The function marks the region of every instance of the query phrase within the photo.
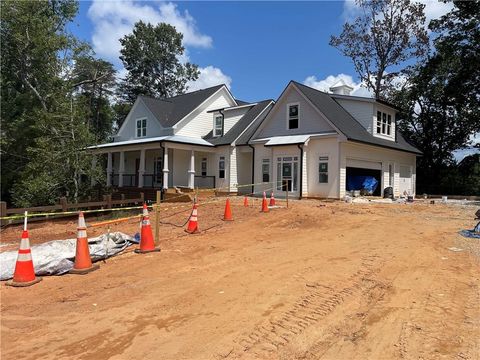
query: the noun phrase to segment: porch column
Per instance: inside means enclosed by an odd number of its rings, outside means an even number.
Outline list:
[[[118,182],[118,187],[123,187],[123,176],[125,172],[125,155],[124,151],[122,151],[120,152],[119,163]]]
[[[109,152],[107,154],[107,170],[106,168],[107,174],[107,187],[112,185],[112,183],[111,174],[113,169],[112,166],[112,154],[113,153]]]
[[[140,160],[138,172],[138,187],[141,188],[143,187],[144,181],[144,180],[143,176],[145,171],[145,149],[141,149],[140,156]]]
[[[168,149],[165,145],[164,149],[163,164],[163,188],[164,190],[168,189],[168,178],[169,174],[168,163]]]
[[[92,156],[91,165],[90,184],[93,187],[95,185],[96,181],[96,175],[95,177],[96,170],[95,172],[96,168],[97,157],[94,153]]]
[[[190,167],[188,171],[189,176],[188,181],[188,186],[190,189],[194,189],[194,185],[195,169],[195,159],[194,150],[192,150],[191,153],[190,163]]]

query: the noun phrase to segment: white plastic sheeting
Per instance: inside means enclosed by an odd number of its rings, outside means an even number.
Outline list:
[[[57,240],[38,245],[31,246],[32,256],[36,275],[60,275],[66,273],[73,267],[76,248],[76,239],[70,239],[66,240]],[[122,251],[129,246],[138,242],[132,237],[120,232],[105,234],[98,237],[88,239],[91,257],[93,262],[107,258],[115,255]],[[18,251],[7,251],[0,254],[0,280],[7,280],[13,277]]]

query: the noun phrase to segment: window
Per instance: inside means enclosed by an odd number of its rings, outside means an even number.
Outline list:
[[[219,159],[219,178],[223,179],[224,177],[225,179],[225,157],[223,156],[222,155]]]
[[[223,116],[221,115],[216,115],[214,118],[214,128],[213,135],[214,137],[218,137],[223,135]]]
[[[390,114],[382,113],[384,112],[377,111],[377,134],[381,134],[390,136],[392,132],[392,118]]]
[[[319,183],[328,183],[328,157],[324,156],[326,157],[319,157]]]
[[[207,158],[202,158],[201,165],[201,176],[207,176]]]
[[[299,105],[297,104],[291,104],[293,105],[288,105],[288,129],[296,129],[298,128],[299,118]]]
[[[146,133],[147,119],[143,118],[145,119],[137,119],[136,122],[136,136],[137,138],[146,136]]]
[[[262,181],[265,182],[270,182],[270,160],[268,159],[263,159],[262,162]]]

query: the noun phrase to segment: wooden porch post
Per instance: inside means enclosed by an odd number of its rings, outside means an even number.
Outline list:
[[[194,189],[195,173],[195,159],[194,150],[192,150],[191,153],[190,163],[190,167],[188,171],[189,176],[188,181],[188,186],[190,189]]]
[[[163,189],[166,190],[168,189],[168,178],[169,174],[168,163],[168,147],[164,145],[163,167]]]

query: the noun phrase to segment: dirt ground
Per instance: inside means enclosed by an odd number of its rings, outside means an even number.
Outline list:
[[[131,247],[118,256],[101,263],[99,270],[84,276],[74,275],[46,277],[40,283],[28,288],[10,288],[1,283],[1,359],[380,359],[480,359],[480,240],[462,238],[457,232],[461,229],[473,228],[475,207],[422,204],[351,204],[306,200],[291,202],[291,207],[274,209],[267,214],[259,213],[259,204],[246,209],[240,205],[241,199],[235,199],[233,208],[234,222],[222,223],[223,202],[199,206],[200,235],[188,235],[179,227],[161,224],[161,252],[138,256]],[[33,243],[75,237],[75,219],[31,225],[30,237]],[[2,232],[3,249],[17,248],[20,235],[19,227],[12,227]],[[189,208],[163,210],[161,220],[179,225],[184,221]],[[131,234],[138,231],[138,221],[111,226],[115,230]],[[106,228],[88,229],[89,237],[105,232]],[[86,222],[91,223],[98,219],[89,217]]]

